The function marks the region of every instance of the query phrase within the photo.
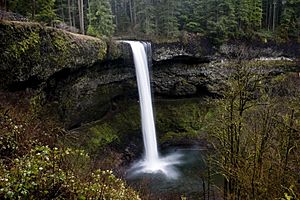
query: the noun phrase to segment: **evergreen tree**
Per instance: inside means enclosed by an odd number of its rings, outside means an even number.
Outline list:
[[[235,4],[235,8],[236,14],[235,13],[237,24],[238,22],[238,27],[239,31],[247,30],[250,24],[250,14],[251,10],[250,3],[252,1],[248,0],[236,0]]]
[[[137,35],[142,36],[177,37],[180,31],[185,31],[202,35],[209,38],[216,44],[221,44],[227,39],[237,37],[251,37],[259,35],[261,31],[272,31],[280,38],[285,40],[299,36],[300,18],[299,0],[97,0],[16,0],[8,2],[8,9],[21,14],[32,19],[50,24],[57,17],[72,26],[83,29],[83,24],[87,24],[89,33],[93,35],[111,35],[116,27],[116,34],[135,37]],[[269,34],[271,38],[274,34]]]
[[[156,29],[155,16],[155,9],[152,3],[152,1],[148,0],[135,0],[137,18],[137,22],[136,25],[138,30],[143,33],[147,35],[152,35],[154,34]]]
[[[180,5],[178,13],[179,13],[179,19],[180,27],[182,30],[186,30],[189,32],[193,32],[204,33],[206,28],[207,22],[207,4],[202,0],[188,1],[190,0],[183,0],[181,4]]]
[[[237,30],[237,23],[235,15],[235,10],[234,5],[232,0],[211,0],[211,2],[207,8],[208,14],[206,30],[208,30],[207,34],[210,39],[212,40],[215,45],[219,45],[223,43],[224,41],[230,37],[234,36]]]
[[[173,37],[178,35],[179,31],[179,25],[178,21],[176,17],[176,13],[178,5],[179,4],[175,1],[171,0],[164,0],[161,5],[158,5],[159,10],[157,9],[155,10],[159,12],[159,14],[160,15],[156,16],[156,21],[157,33],[160,35],[164,35],[168,37]]]
[[[56,18],[56,14],[54,8],[55,4],[55,0],[36,0],[36,13],[35,18],[38,22],[39,21],[45,22],[49,24]]]
[[[221,22],[225,28],[225,31],[226,37],[234,37],[237,33],[238,22],[236,20],[236,14],[234,4],[234,0],[224,0],[223,12],[223,16]]]
[[[110,5],[108,1],[109,0],[90,0],[89,11],[88,15],[89,23],[87,33],[91,35],[98,36],[110,36],[113,34],[115,26],[114,27],[113,21],[113,17]]]
[[[40,22],[44,22],[48,24],[52,24],[50,23],[56,18],[55,7],[55,0],[36,0],[30,1],[30,3],[29,4],[27,0],[16,0],[9,3],[9,10],[19,13],[24,16],[33,19],[31,20],[36,20]]]
[[[284,9],[281,18],[279,30],[279,37],[281,37],[281,39],[287,40],[290,38],[295,38],[299,37],[300,31],[299,32],[300,26],[300,0],[288,0],[284,6]]]
[[[260,0],[254,0],[250,2],[250,7],[249,5],[250,13],[249,17],[250,27],[248,27],[252,30],[259,30],[257,29],[261,28],[262,20],[262,1]]]
[[[29,3],[23,0],[16,0],[9,3],[9,10],[13,11],[14,12],[15,12],[27,17],[30,16],[31,16],[32,8],[32,7],[31,3]]]

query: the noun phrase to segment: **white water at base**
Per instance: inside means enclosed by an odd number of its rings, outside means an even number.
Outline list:
[[[142,127],[143,137],[145,152],[145,156],[143,160],[138,162],[134,164],[130,171],[134,174],[145,173],[154,173],[161,172],[170,178],[177,178],[178,174],[176,170],[173,165],[181,163],[179,161],[180,155],[171,155],[164,158],[160,158],[157,147],[156,133],[154,120],[153,113],[151,92],[151,88],[149,75],[148,62],[146,51],[149,47],[150,43],[144,43],[136,41],[122,41],[129,44],[130,44],[133,54],[134,61],[136,72],[137,82],[139,93],[140,107],[141,113]]]

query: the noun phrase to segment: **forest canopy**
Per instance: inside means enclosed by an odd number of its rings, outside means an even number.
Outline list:
[[[285,41],[298,38],[300,30],[300,0],[192,0],[87,0],[33,0],[29,3],[24,0],[11,1],[3,0],[1,7],[13,12],[19,13],[34,20],[51,24],[59,22],[64,23],[69,26],[78,28],[83,33],[87,32],[90,34],[98,36],[102,35],[107,36],[127,36],[132,37],[145,36],[171,38],[175,38],[186,32],[191,33],[195,33],[213,38],[218,42],[231,38],[242,37],[250,38],[253,37],[258,37],[264,40],[271,39],[276,39],[280,41]]]

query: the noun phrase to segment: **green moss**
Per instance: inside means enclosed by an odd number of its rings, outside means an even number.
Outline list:
[[[105,59],[107,54],[107,44],[105,42],[101,41],[100,43],[99,41],[99,48],[98,55],[98,59],[101,61]]]
[[[162,143],[166,142],[179,141],[185,139],[194,139],[200,136],[199,132],[194,130],[191,130],[187,132],[173,132],[171,131],[166,133],[160,138],[160,142]]]
[[[179,131],[200,130],[204,128],[205,122],[205,117],[209,110],[209,106],[206,102],[194,100],[180,100],[177,102],[173,102],[167,106],[165,101],[165,103],[156,105],[157,115],[157,128],[163,132],[167,132],[171,128]],[[170,127],[166,127],[167,124]]]
[[[101,102],[106,102],[110,100],[111,100],[111,98],[121,93],[121,87],[117,85],[112,84],[110,85],[104,85],[100,87],[98,87],[96,92],[97,94],[97,96],[95,98],[96,101]]]
[[[194,100],[162,101],[155,103],[155,114],[157,134],[160,143],[169,142],[177,142],[183,139],[193,140],[202,137],[203,133],[207,132],[209,122],[213,119],[215,114],[214,112],[213,105],[203,100],[196,99]],[[82,128],[79,132],[80,136],[88,132],[88,138],[81,144],[90,150],[88,152],[94,152],[103,148],[113,142],[117,142],[119,144],[126,144],[131,137],[141,137],[141,125],[140,110],[138,102],[134,101],[123,101],[118,103],[119,110],[116,114],[102,120],[94,124],[92,124]]]
[[[66,38],[61,35],[60,35],[56,34],[58,35],[53,36],[52,42],[53,46],[57,49],[56,50],[63,52],[67,52],[68,48],[69,48],[68,45]]]
[[[74,99],[72,98],[74,98],[71,93],[70,94],[66,94],[66,95],[62,97],[61,102],[60,108],[63,109],[68,110],[73,109],[71,108],[75,106]]]
[[[71,33],[50,27],[46,27],[36,23],[22,22],[12,22],[0,21],[0,52],[0,68],[1,74],[5,74],[5,76],[0,77],[1,87],[6,88],[11,82],[25,81],[32,77],[42,80],[46,80],[55,73],[63,69],[68,68],[89,67],[99,60],[102,61],[107,57],[107,47],[106,40],[95,38],[78,34]]]
[[[115,114],[114,120],[110,123],[116,123],[116,127],[119,129],[124,131],[124,132],[128,131],[132,131],[139,130],[141,126],[140,124],[141,122],[140,113],[140,109],[138,103],[134,104],[128,105],[124,105],[127,107],[125,111],[121,112],[116,115]]]
[[[108,42],[108,55],[109,59],[114,60],[122,57],[122,52],[123,54],[122,49],[123,47],[121,46],[122,44],[116,42],[116,41],[111,40],[109,41]]]
[[[51,40],[49,40],[49,46],[52,46],[53,48],[53,52],[50,54],[48,54],[50,60],[54,62],[56,66],[62,66],[67,65],[67,64],[70,60],[71,56],[71,52],[75,53],[77,50],[78,49],[73,49],[70,44],[70,38],[67,37],[64,32],[60,31],[55,31],[57,32],[52,32],[48,35],[51,37]]]
[[[160,142],[166,142],[176,141],[183,138],[189,139],[201,137],[202,133],[207,131],[208,126],[207,125],[214,115],[213,106],[204,100],[180,100],[173,102],[164,102],[156,105],[156,123],[157,131],[159,135]]]
[[[98,125],[94,126],[89,129],[91,137],[89,141],[87,146],[89,150],[89,152],[94,152],[100,149],[106,145],[112,144],[111,143],[119,140],[119,138],[116,131],[112,126],[107,123],[105,123],[101,125],[102,126]]]
[[[284,73],[283,75],[279,75],[274,77],[275,78],[271,78],[273,79],[271,80],[273,84],[279,83],[284,81],[284,79],[285,81],[287,77]]]
[[[30,109],[32,113],[32,114],[37,116],[38,115],[42,112],[43,108],[43,103],[45,99],[44,93],[42,92],[40,92],[34,95],[34,96],[30,98]]]
[[[8,50],[10,55],[11,55],[16,59],[20,58],[23,54],[26,54],[28,50],[37,48],[39,46],[40,42],[40,37],[38,33],[34,32],[30,32],[29,34],[25,36],[25,38],[18,42],[11,44]]]

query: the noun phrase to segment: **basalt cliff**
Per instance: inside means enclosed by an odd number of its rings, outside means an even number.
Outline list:
[[[42,106],[43,110],[53,114],[69,129],[101,118],[114,109],[120,100],[129,98],[137,100],[137,90],[135,78],[135,71],[129,46],[119,41],[97,38],[76,34],[30,22],[0,21],[0,74],[0,89],[2,94],[8,95],[22,91],[30,93],[32,101]],[[170,99],[209,96],[217,97],[222,95],[225,81],[231,72],[230,67],[232,61],[241,60],[249,62],[258,67],[262,67],[270,74],[277,75],[288,72],[299,72],[299,44],[294,43],[282,45],[269,44],[247,44],[247,42],[229,42],[218,48],[213,47],[207,40],[192,35],[187,40],[170,43],[153,43],[152,68],[151,66],[153,91],[156,97]]]

